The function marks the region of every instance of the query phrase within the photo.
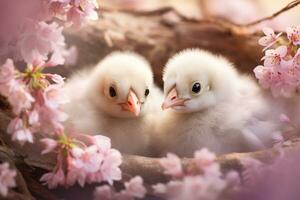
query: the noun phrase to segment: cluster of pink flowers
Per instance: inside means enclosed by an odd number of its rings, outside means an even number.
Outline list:
[[[60,16],[60,18],[67,19],[67,21],[72,23],[76,25],[76,26],[80,26],[88,20],[94,20],[98,19],[98,15],[96,11],[94,10],[98,8],[98,5],[97,0],[48,0],[50,9],[55,16]]]
[[[264,46],[265,56],[261,59],[264,60],[264,64],[257,66],[254,70],[255,75],[261,85],[265,88],[271,88],[272,94],[276,97],[280,95],[287,97],[292,96],[295,92],[299,92],[300,88],[300,26],[294,26],[292,27],[288,27],[285,34],[281,33],[276,35],[272,29],[268,28],[263,29],[265,36],[260,39],[259,42],[260,45]]]
[[[121,171],[119,167],[122,161],[122,158],[120,152],[111,148],[110,139],[102,135],[93,136],[83,135],[89,140],[85,143],[73,137],[72,138],[63,133],[58,134],[56,139],[45,138],[41,140],[45,145],[46,147],[42,153],[47,153],[54,152],[58,155],[56,165],[53,171],[46,174],[41,177],[41,181],[45,182],[51,190],[59,185],[67,187],[74,185],[76,183],[83,187],[87,183],[95,183],[106,182],[112,185],[113,181],[121,179]]]
[[[280,200],[284,199],[295,200],[299,199],[300,192],[298,188],[299,184],[300,177],[298,172],[299,170],[300,162],[299,146],[294,146],[293,149],[289,149],[288,151],[280,151],[279,155],[276,159],[270,160],[266,163],[263,163],[257,160],[250,158],[244,158],[240,160],[243,166],[243,183],[244,187],[240,188],[239,192],[235,194],[236,198],[231,199],[254,200]]]
[[[14,116],[7,128],[7,132],[12,135],[12,140],[16,140],[22,145],[26,142],[34,143],[34,139],[33,135],[38,133],[45,138],[40,141],[46,146],[42,154],[53,152],[57,154],[57,161],[54,170],[42,176],[41,181],[45,182],[49,188],[54,188],[60,185],[67,187],[77,183],[83,187],[87,183],[94,183],[107,182],[111,184],[116,180],[121,180],[121,171],[119,167],[122,161],[120,152],[111,148],[111,143],[109,138],[100,135],[96,136],[91,136],[84,134],[75,134],[70,131],[66,132],[63,123],[67,118],[67,114],[61,110],[61,105],[67,102],[66,98],[63,94],[62,89],[64,82],[64,78],[56,74],[43,73],[43,70],[52,65],[47,62],[40,66],[29,65],[24,73],[20,72],[14,68],[14,63],[9,58],[0,70],[0,93],[5,96],[12,107]],[[86,138],[82,140],[76,139],[78,136]]]
[[[43,62],[51,61],[53,65],[64,64],[65,60],[71,57],[72,53],[76,53],[73,46],[68,52],[62,32],[63,25],[71,25],[80,26],[88,20],[99,18],[97,12],[98,5],[96,0],[29,0],[25,1],[13,0],[9,1],[0,1],[0,43],[0,62],[4,62],[7,58],[11,58],[17,61],[24,61],[29,64],[37,65]],[[58,23],[53,22],[53,19],[57,19]],[[47,58],[51,56],[50,60]]]
[[[74,25],[78,27],[89,20],[98,18],[97,11],[98,5],[96,0],[29,0],[25,1],[11,0],[9,1],[0,1],[0,95],[6,97],[12,108],[13,118],[9,124],[7,130],[11,137],[22,145],[27,142],[34,143],[34,134],[45,137],[41,141],[47,146],[42,153],[53,152],[57,154],[57,164],[52,172],[46,174],[40,179],[48,184],[49,188],[53,188],[59,185],[70,186],[77,182],[82,186],[86,183],[107,181],[111,185],[113,181],[121,179],[121,172],[119,166],[121,162],[120,152],[111,148],[109,139],[101,136],[90,137],[91,142],[86,144],[72,137],[69,133],[65,133],[63,122],[67,119],[67,115],[61,109],[61,105],[67,102],[67,98],[63,94],[62,89],[64,82],[64,78],[57,74],[43,73],[44,69],[58,65],[74,63],[74,60],[70,60],[76,53],[76,49],[72,46],[68,51],[65,43],[65,39],[62,32],[65,26]],[[6,165],[1,168],[0,186],[1,194],[7,194],[7,188],[16,185],[11,179],[16,174],[8,173]],[[18,62],[19,67],[26,66],[24,72],[18,71],[14,64]]]
[[[42,71],[48,65],[40,66],[29,66],[24,73],[22,73],[15,69],[13,61],[8,59],[4,65],[0,68],[0,92],[3,96],[7,97],[8,101],[12,107],[15,116],[11,121],[7,129],[7,132],[12,135],[12,140],[16,140],[21,144],[28,142],[33,143],[33,134],[39,131],[43,130],[43,133],[52,134],[63,129],[62,122],[68,117],[65,113],[61,111],[61,105],[67,102],[66,99],[62,93],[62,87],[64,82],[62,77],[56,74],[43,74]]]
[[[174,179],[166,184],[159,183],[159,184],[153,186],[155,194],[166,199],[173,200],[187,199],[191,200],[195,199],[195,200],[199,199],[210,200],[218,199],[220,194],[224,192],[226,189],[230,188],[232,189],[238,186],[240,181],[238,173],[233,171],[226,174],[225,176],[221,173],[219,164],[215,160],[215,154],[211,153],[207,149],[203,149],[195,152],[194,157],[194,162],[195,166],[199,173],[189,173],[188,170],[184,173],[180,159],[176,155],[172,154],[168,154],[166,158],[162,158],[160,161],[161,165],[165,170],[165,174],[169,175]]]
[[[144,198],[146,194],[146,189],[143,184],[143,179],[139,176],[135,176],[137,177],[131,178],[127,183],[126,181],[124,185],[125,187],[126,188],[117,193],[114,189],[107,185],[100,186],[95,189],[94,194],[94,200],[133,200],[137,198]]]
[[[9,188],[12,188],[16,186],[16,183],[15,178],[17,173],[16,172],[16,171],[9,168],[9,164],[7,162],[5,163],[0,164],[0,196],[7,196]]]

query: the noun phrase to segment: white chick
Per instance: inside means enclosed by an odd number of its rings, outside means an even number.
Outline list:
[[[83,71],[72,77],[65,86],[65,90],[70,99],[70,103],[65,105],[65,110],[70,117],[66,125],[71,129],[76,130],[76,132],[90,134],[100,134],[105,135],[111,138],[113,147],[118,149],[123,153],[137,154],[146,155],[149,142],[149,135],[147,131],[152,126],[150,121],[152,113],[160,109],[161,101],[155,99],[156,96],[162,96],[159,90],[154,86],[153,79],[153,75],[149,63],[142,56],[129,52],[114,52],[103,59],[95,68],[90,71]]]
[[[278,129],[278,117],[280,112],[273,109],[266,97],[260,90],[256,83],[248,77],[240,75],[226,59],[202,50],[194,49],[188,49],[177,54],[167,62],[163,75],[165,100],[162,105],[162,109],[167,109],[158,121],[156,138],[155,142],[159,143],[162,152],[174,152],[182,156],[191,156],[195,150],[205,147],[218,154],[222,154],[232,152],[241,152],[261,149],[267,146],[271,146],[272,140],[272,133]]]

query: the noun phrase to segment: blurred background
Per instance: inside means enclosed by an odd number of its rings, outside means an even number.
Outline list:
[[[101,7],[127,10],[148,11],[164,8],[171,7],[173,8],[182,15],[188,18],[197,20],[212,16],[223,18],[238,24],[245,24],[272,14],[287,5],[292,0],[98,0]],[[263,26],[269,26],[277,30],[284,30],[288,26],[299,23],[300,19],[300,7],[295,7],[295,8],[279,16],[274,20],[261,24],[255,28],[260,28]]]
[[[158,85],[162,87],[162,69],[169,57],[181,50],[188,48],[201,48],[226,57],[233,63],[239,71],[253,76],[253,69],[261,63],[261,59],[263,55],[262,48],[258,43],[259,38],[263,35],[262,28],[267,26],[272,28],[276,31],[284,31],[288,26],[300,24],[300,5],[294,7],[286,11],[270,20],[266,20],[253,26],[242,26],[271,15],[287,6],[293,0],[98,0],[100,8],[99,15],[99,20],[90,23],[85,27],[81,29],[72,29],[65,31],[66,39],[68,44],[76,46],[78,50],[78,55],[76,65],[72,68],[64,68],[54,69],[59,73],[67,77],[72,73],[78,69],[93,66],[108,54],[114,50],[134,51],[142,55],[150,61],[155,76],[155,80]]]

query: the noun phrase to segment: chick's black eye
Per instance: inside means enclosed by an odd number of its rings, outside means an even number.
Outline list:
[[[116,95],[116,89],[115,91],[114,87],[111,86],[109,89],[109,93],[111,97],[115,97]]]
[[[147,89],[146,88],[145,93],[146,98],[148,96],[150,92],[149,89]]]
[[[192,87],[192,91],[195,93],[199,93],[201,90],[201,84],[199,82],[195,82],[197,83],[194,83]]]

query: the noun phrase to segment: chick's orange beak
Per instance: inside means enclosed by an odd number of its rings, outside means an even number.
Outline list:
[[[140,113],[141,109],[141,104],[136,94],[131,90],[130,90],[127,98],[127,102],[123,103],[120,104],[123,110],[124,110],[134,113],[137,117]]]
[[[163,110],[177,106],[184,106],[184,101],[185,103],[186,99],[178,98],[178,94],[175,86],[168,94],[164,101],[162,105],[162,108]]]

